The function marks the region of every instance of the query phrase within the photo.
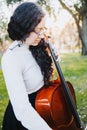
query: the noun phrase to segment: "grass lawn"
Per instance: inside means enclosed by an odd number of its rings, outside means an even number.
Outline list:
[[[87,124],[87,56],[82,56],[79,54],[63,54],[61,57],[61,61],[60,63],[63,73],[65,77],[66,81],[70,81],[72,84],[74,88],[76,94],[77,106],[77,110],[80,116],[80,117],[84,124]]]
[[[8,97],[5,85],[4,80],[2,75],[2,71],[0,69],[0,130],[1,130],[1,126],[4,112],[8,101]]]
[[[70,53],[71,54],[61,54],[61,58],[60,65],[66,81],[68,81],[72,84],[75,91],[77,104],[77,110],[79,114],[80,118],[84,125],[84,127],[87,123],[87,56],[81,56],[81,54],[75,53],[74,54]],[[55,73],[55,78],[57,74],[58,73]]]
[[[76,94],[77,106],[77,110],[84,125],[86,125],[87,123],[87,56],[81,56],[80,54],[76,53],[72,54],[72,53],[70,54],[61,54],[61,58],[60,65],[65,78],[67,81],[71,82],[74,88]],[[8,97],[7,92],[5,86],[4,80],[2,75],[2,71],[0,69],[0,130],[1,130],[1,125],[5,109],[6,106],[8,101]],[[56,76],[56,73],[55,74]]]

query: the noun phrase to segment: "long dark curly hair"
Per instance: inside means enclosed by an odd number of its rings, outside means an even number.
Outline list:
[[[42,75],[43,73],[45,85],[48,85],[49,83],[49,81],[53,71],[52,65],[52,61],[51,57],[48,52],[47,50],[47,46],[45,41],[42,39],[41,39],[40,43],[36,46],[30,46],[30,48],[29,48],[31,51],[33,55],[41,69]]]
[[[8,24],[8,30],[7,28],[9,35],[9,37],[13,40],[19,40],[24,41],[28,36],[29,38],[29,34],[33,31],[34,31],[35,28],[40,22],[45,15],[45,14],[41,8],[35,3],[31,2],[25,2],[23,3],[17,7],[12,16],[11,17],[10,22]],[[45,41],[43,40],[41,40],[38,46],[30,46],[30,49],[33,55],[41,69],[41,71],[44,77],[45,85],[49,80],[52,73],[52,62],[51,58],[48,53],[46,49],[47,48],[45,44],[44,45]]]
[[[28,37],[31,32],[34,31],[35,27],[39,24],[37,23],[40,23],[41,19],[45,16],[45,14],[41,8],[40,6],[35,3],[31,2],[25,2],[21,4],[15,9],[15,10],[13,14],[10,19],[9,23],[8,24],[8,29],[7,29],[9,36],[12,40],[23,40],[27,38],[25,37]]]

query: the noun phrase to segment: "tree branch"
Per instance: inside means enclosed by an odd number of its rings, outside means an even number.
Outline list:
[[[68,6],[61,0],[59,0],[59,1],[63,8],[67,10],[72,16],[74,19],[77,25],[78,24],[79,26],[79,21],[76,17],[76,16]]]

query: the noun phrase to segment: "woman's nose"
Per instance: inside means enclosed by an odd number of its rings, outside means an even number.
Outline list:
[[[39,34],[39,38],[42,38],[40,39],[44,38],[44,33],[40,33],[42,34]]]

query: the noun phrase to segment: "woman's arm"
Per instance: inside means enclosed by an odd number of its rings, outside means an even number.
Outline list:
[[[2,68],[4,77],[6,84],[10,100],[13,107],[14,112],[17,119],[18,120],[23,124],[23,126],[29,130],[38,130],[36,129],[45,130],[51,130],[51,129],[47,124],[39,115],[31,105],[28,99],[28,95],[26,91],[26,89],[22,75],[22,71],[21,70],[22,68],[18,63],[16,59],[16,57],[8,56],[4,55],[6,56],[3,56],[1,64],[2,64]]]

